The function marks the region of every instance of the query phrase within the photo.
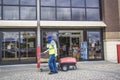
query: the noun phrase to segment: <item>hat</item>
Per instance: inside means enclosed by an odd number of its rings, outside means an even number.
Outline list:
[[[48,36],[47,39],[48,43],[49,42],[52,40],[52,36]]]

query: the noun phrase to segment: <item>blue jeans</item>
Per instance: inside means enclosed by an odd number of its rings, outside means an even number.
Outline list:
[[[54,53],[53,55],[51,55],[49,56],[48,65],[51,72],[57,72],[56,62]]]

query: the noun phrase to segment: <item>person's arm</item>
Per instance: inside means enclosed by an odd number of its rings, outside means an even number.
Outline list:
[[[44,54],[48,52],[50,50],[48,49],[43,52]]]

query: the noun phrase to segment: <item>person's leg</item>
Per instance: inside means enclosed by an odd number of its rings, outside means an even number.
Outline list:
[[[48,64],[50,71],[50,72],[54,72],[53,67],[53,56],[51,54],[49,57]]]
[[[53,68],[55,73],[57,73],[58,72],[56,64],[55,55],[53,55],[54,59],[53,57]]]

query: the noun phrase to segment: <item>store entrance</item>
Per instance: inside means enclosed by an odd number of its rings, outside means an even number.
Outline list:
[[[59,38],[60,52],[60,57],[69,57],[67,56],[73,57],[74,56],[73,53],[73,47],[76,46],[79,48],[80,48],[80,42],[84,41],[83,40],[83,31],[71,31],[73,30],[69,31],[65,31],[61,30],[63,31],[59,31]],[[79,51],[77,56],[79,59],[80,55],[79,57],[80,53]]]

